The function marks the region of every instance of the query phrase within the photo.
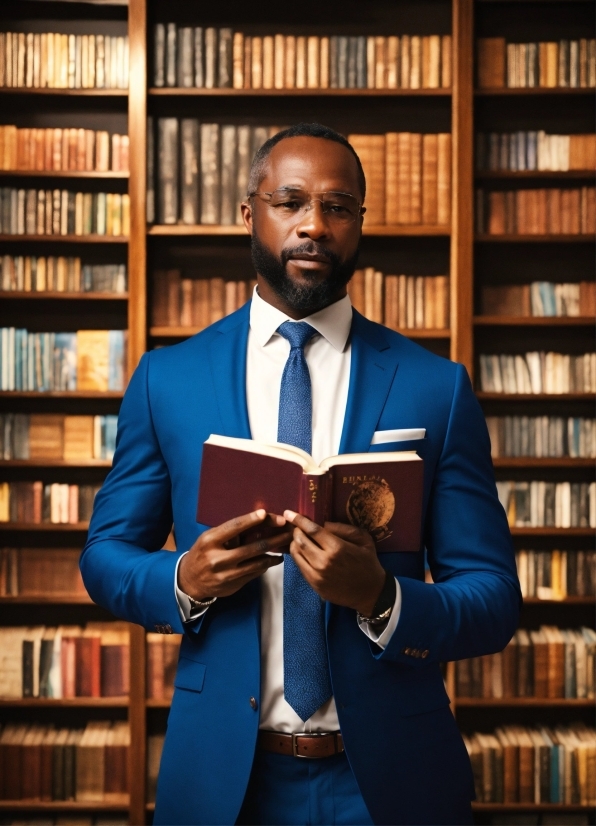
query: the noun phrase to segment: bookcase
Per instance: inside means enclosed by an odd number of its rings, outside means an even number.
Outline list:
[[[26,328],[31,331],[127,330],[127,362],[129,375],[146,349],[178,342],[194,331],[172,323],[152,324],[153,272],[176,269],[192,280],[220,277],[237,281],[252,279],[248,240],[241,225],[157,223],[151,213],[154,174],[147,170],[148,149],[157,158],[155,122],[162,118],[185,118],[211,123],[269,127],[316,119],[346,134],[451,133],[451,205],[448,225],[388,224],[365,227],[359,266],[387,274],[449,276],[449,328],[402,330],[440,355],[462,362],[468,369],[487,417],[534,417],[593,418],[592,392],[506,393],[481,389],[481,355],[555,351],[569,356],[593,352],[593,310],[582,315],[528,315],[514,311],[486,312],[485,288],[520,287],[535,282],[590,282],[593,278],[593,237],[587,233],[491,233],[479,220],[479,192],[514,192],[521,189],[592,187],[594,170],[480,168],[477,134],[533,132],[584,134],[594,133],[593,89],[583,86],[510,88],[506,84],[506,43],[577,41],[593,36],[594,9],[586,0],[409,0],[346,5],[333,0],[323,6],[310,1],[296,9],[265,2],[244,11],[229,0],[203,12],[181,0],[138,0],[96,4],[39,0],[16,0],[4,14],[6,31],[128,36],[129,88],[0,88],[4,123],[25,127],[105,130],[129,136],[129,172],[0,170],[1,187],[42,187],[127,194],[131,202],[129,235],[0,235],[2,256],[79,256],[83,265],[127,265],[126,292],[115,293],[12,290],[0,294],[0,326]],[[170,22],[180,27],[226,27],[255,38],[277,35],[316,36],[451,35],[451,84],[432,88],[256,88],[155,86],[154,26]],[[45,722],[78,729],[91,720],[129,720],[131,741],[129,752],[130,794],[117,802],[0,800],[1,817],[96,816],[104,811],[135,824],[150,822],[153,807],[147,796],[147,737],[164,733],[169,700],[147,697],[147,647],[144,629],[130,626],[130,688],[128,697],[0,700],[0,722]],[[558,697],[458,697],[455,663],[446,666],[446,680],[454,714],[466,736],[509,724],[557,726],[579,721],[591,725],[593,700]],[[39,592],[0,598],[4,626],[70,625],[111,619],[82,594]],[[0,391],[0,414],[107,416],[118,413],[121,390],[15,391]],[[587,484],[594,478],[590,455],[505,455],[505,448],[494,460],[497,481]],[[0,482],[37,481],[75,485],[101,484],[110,460],[41,458],[2,460]],[[593,595],[525,599],[521,625],[531,631],[548,624],[565,628],[593,627]],[[1,545],[14,548],[81,549],[86,524],[22,523],[0,521]],[[567,557],[592,548],[590,527],[523,526],[511,527],[516,550],[567,551]],[[480,796],[474,810],[479,824],[505,815],[541,818],[558,813],[594,816],[587,803],[483,802]],[[479,86],[478,39],[494,41],[488,69],[503,73],[502,85]]]

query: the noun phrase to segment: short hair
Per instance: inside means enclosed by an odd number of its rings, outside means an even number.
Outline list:
[[[361,189],[363,202],[366,194],[366,180],[361,162],[355,150],[345,137],[331,128],[318,123],[311,123],[301,122],[277,133],[267,140],[255,153],[251,166],[248,184],[248,196],[257,191],[266,173],[266,166],[267,160],[273,148],[284,139],[303,136],[326,139],[336,142],[344,146],[350,151],[356,162],[358,182]]]

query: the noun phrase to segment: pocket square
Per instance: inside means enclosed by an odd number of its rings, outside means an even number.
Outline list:
[[[400,429],[377,431],[372,436],[371,445],[385,444],[394,442],[424,439],[426,432],[426,428],[411,428],[407,429]]]

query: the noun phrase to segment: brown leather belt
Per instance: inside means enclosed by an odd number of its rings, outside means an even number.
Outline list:
[[[327,733],[309,733],[287,734],[273,731],[261,730],[258,737],[258,747],[264,750],[279,754],[303,758],[315,759],[327,757],[344,752],[343,737],[339,731]]]

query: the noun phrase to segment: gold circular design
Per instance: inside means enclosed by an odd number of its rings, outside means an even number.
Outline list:
[[[392,532],[387,528],[395,510],[395,498],[387,482],[383,479],[369,479],[355,483],[346,505],[346,514],[350,523],[369,532],[375,541],[379,542],[389,537]]]

